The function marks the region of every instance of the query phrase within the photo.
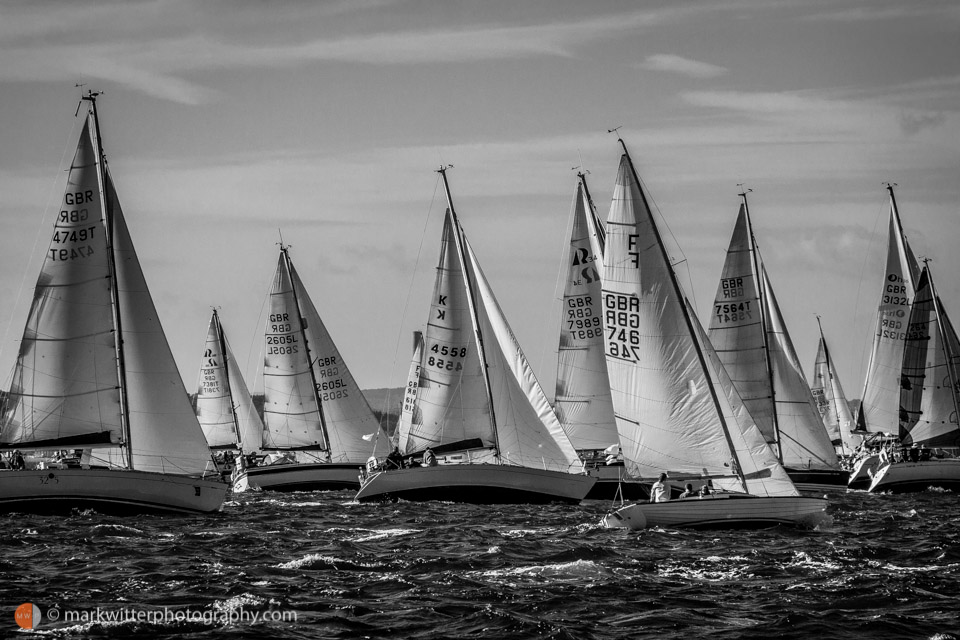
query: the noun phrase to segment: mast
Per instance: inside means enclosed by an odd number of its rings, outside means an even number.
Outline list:
[[[940,340],[944,353],[947,372],[950,382],[951,396],[956,414],[960,417],[960,405],[958,405],[957,381],[955,377],[955,372],[951,362],[950,354],[947,350],[947,337],[944,330],[942,313],[939,300],[934,283],[932,272],[929,267],[930,260],[927,257],[924,262],[929,280]]]
[[[709,390],[731,455],[735,463],[735,471],[740,480],[745,492],[749,492],[736,449],[731,438],[716,392],[715,387],[705,360],[703,352],[697,336],[697,331],[693,324],[689,309],[668,255],[658,227],[654,219],[638,175],[624,141],[618,135],[618,140],[622,147],[631,170],[632,175],[643,203],[650,215],[651,226],[653,230],[669,273],[672,286],[680,304],[685,322],[690,333],[700,366],[707,380],[707,386]]]
[[[119,305],[119,291],[113,233],[113,212],[106,195],[106,182],[105,155],[103,151],[101,133],[95,99],[102,93],[90,90],[81,99],[90,103],[94,122],[94,134],[96,149],[97,175],[100,200],[103,214],[108,253],[108,264],[112,312],[115,330],[115,348],[117,363],[120,403],[120,414],[128,468],[133,469],[133,457],[127,388],[122,326]]]
[[[773,375],[773,368],[770,356],[769,340],[763,280],[759,265],[758,253],[746,195],[749,190],[745,190],[739,194],[742,199],[747,226],[750,248],[751,262],[754,273],[760,311],[760,318],[764,349],[764,358],[766,366],[768,383],[770,388],[774,434],[776,439],[777,447],[776,453],[779,461],[783,464],[783,460],[778,415],[776,404],[776,394]]]
[[[326,451],[329,453],[330,440],[327,429],[323,407],[319,393],[313,362],[305,329],[303,315],[296,286],[297,278],[288,253],[289,247],[281,243],[281,251],[284,263],[290,276],[292,292],[296,308],[299,331],[304,344],[304,348],[311,380],[311,386],[318,409],[321,429],[326,447]]]
[[[446,197],[449,209],[454,222],[454,234],[458,256],[460,260],[466,285],[468,302],[473,322],[480,360],[481,370],[483,374],[489,408],[495,447],[498,457],[500,452],[499,436],[498,432],[494,401],[489,375],[485,350],[477,311],[473,285],[469,271],[466,266],[466,257],[463,243],[462,230],[453,203],[446,175],[446,171],[450,166],[441,166],[437,171],[442,177]]]
[[[606,234],[605,229],[597,216],[596,209],[587,185],[585,172],[579,170],[577,175],[584,192],[585,197],[587,201],[590,216],[592,216],[598,239],[598,244],[602,252],[605,248]]]
[[[236,410],[236,405],[233,399],[232,384],[230,379],[229,368],[227,361],[228,357],[227,345],[222,327],[217,310],[213,308],[213,317],[218,344],[223,362],[224,377],[233,419],[235,432],[237,437],[237,445],[242,451],[243,447],[240,425]]]

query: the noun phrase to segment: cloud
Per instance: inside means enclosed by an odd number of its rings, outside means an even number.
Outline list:
[[[697,61],[670,54],[657,54],[646,58],[644,62],[638,65],[639,68],[655,71],[675,73],[696,78],[714,78],[725,74],[729,71],[725,67]]]
[[[536,57],[570,57],[589,43],[624,35],[680,18],[698,9],[690,8],[645,11],[525,25],[480,24],[404,29],[402,25],[417,16],[407,11],[403,20],[371,33],[341,25],[330,17],[389,7],[388,0],[371,0],[357,5],[340,3],[302,4],[296,12],[263,11],[261,4],[187,3],[178,1],[104,2],[28,5],[7,12],[0,27],[1,81],[59,82],[90,78],[117,82],[146,94],[186,104],[196,104],[215,100],[217,93],[205,87],[202,80],[182,77],[189,73],[250,68],[288,68],[329,61],[377,65],[440,64]],[[308,32],[306,25],[317,25],[328,33]],[[358,23],[344,18],[346,26]]]

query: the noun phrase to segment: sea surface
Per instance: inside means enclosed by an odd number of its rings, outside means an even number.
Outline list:
[[[0,602],[0,637],[158,638],[489,638],[620,639],[763,638],[832,639],[919,638],[945,640],[960,638],[960,494],[929,491],[901,496],[853,492],[831,496],[828,521],[812,532],[778,528],[755,531],[607,530],[597,525],[610,503],[587,500],[579,506],[479,506],[444,503],[354,504],[351,492],[253,493],[230,496],[220,515],[109,517],[92,511],[61,517],[14,514],[0,516]],[[31,602],[43,616],[32,632],[15,625],[14,609]]]

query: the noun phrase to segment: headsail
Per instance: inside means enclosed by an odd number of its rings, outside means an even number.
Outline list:
[[[573,204],[570,242],[567,257],[561,318],[555,404],[556,413],[575,448],[601,450],[618,443],[605,359],[602,317],[602,287],[600,279],[605,232],[596,214],[587,189],[585,176],[581,173]]]
[[[887,185],[890,196],[890,213],[886,267],[882,291],[879,303],[876,326],[860,407],[857,416],[857,430],[863,432],[897,433],[899,421],[899,403],[900,379],[906,333],[919,272],[918,264],[904,234],[892,186]]]
[[[900,401],[901,405],[900,437],[903,444],[920,444],[933,447],[960,446],[960,425],[957,420],[960,406],[960,342],[936,292],[928,264],[923,269],[918,282],[906,337],[902,372]]]

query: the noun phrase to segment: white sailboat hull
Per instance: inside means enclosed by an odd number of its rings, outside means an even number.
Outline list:
[[[761,497],[744,494],[719,494],[706,498],[696,498],[654,503],[640,503],[623,507],[604,516],[600,523],[609,528],[643,529],[653,527],[676,528],[759,528],[783,525],[813,528],[823,519],[827,503],[826,499],[800,496]]]
[[[324,490],[357,490],[360,486],[358,475],[363,465],[359,463],[336,464],[332,463],[301,463],[299,464],[282,464],[237,468],[233,477],[233,489],[236,493],[251,490],[262,490],[286,492]]]
[[[222,482],[185,476],[118,469],[91,469],[70,468],[37,470],[0,470],[0,511],[61,512],[75,508],[122,513],[162,512],[211,513],[221,510],[228,485]]]
[[[895,493],[900,493],[924,491],[930,487],[936,487],[954,490],[960,490],[960,458],[944,458],[913,462],[900,462],[883,466],[874,475],[873,480],[869,487],[868,491],[873,492],[885,491]]]
[[[382,471],[366,476],[355,499],[360,502],[399,499],[418,501],[436,500],[480,504],[540,504],[558,502],[577,504],[585,497],[596,482],[596,477],[526,467],[488,464],[459,464]]]
[[[850,477],[848,483],[848,488],[853,489],[859,489],[863,490],[868,489],[879,466],[880,458],[878,454],[874,454],[858,459],[850,473]]]

